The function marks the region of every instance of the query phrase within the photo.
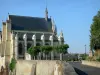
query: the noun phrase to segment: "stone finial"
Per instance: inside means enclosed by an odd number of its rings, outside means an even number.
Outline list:
[[[41,40],[44,40],[45,38],[44,34],[42,35],[41,36]]]
[[[23,37],[24,40],[28,39],[27,38],[27,34],[24,34]]]
[[[18,38],[18,34],[16,34],[15,37],[16,41]]]
[[[57,28],[55,24],[54,19],[51,19],[52,23],[52,30],[54,34],[57,34]]]
[[[61,29],[60,35],[63,39],[63,31]]]
[[[49,38],[50,41],[53,40],[53,36],[52,34]]]
[[[32,37],[32,40],[36,40],[36,38],[35,33]]]
[[[55,23],[53,19],[52,20],[52,28],[53,34],[55,31]]]
[[[59,36],[58,35],[58,40],[61,41],[62,41],[62,39],[64,38],[63,35],[62,29]]]
[[[58,40],[61,41],[61,37],[59,36],[58,35]]]
[[[8,11],[8,19],[6,20],[9,20],[9,15],[10,15]]]

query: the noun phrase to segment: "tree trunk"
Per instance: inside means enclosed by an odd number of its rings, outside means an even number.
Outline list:
[[[35,61],[35,57],[34,55],[34,59]]]
[[[37,54],[36,58],[37,56],[37,60],[39,60],[39,54]]]
[[[54,60],[54,53],[55,52],[51,51],[51,60]]]
[[[33,60],[33,56],[31,54],[31,60]]]
[[[46,55],[46,61],[47,59],[47,53]]]
[[[63,56],[62,58],[63,54],[61,52],[60,55],[60,60],[63,60]]]
[[[39,52],[39,58],[41,61],[41,52]]]
[[[43,61],[45,58],[45,53],[43,53]]]

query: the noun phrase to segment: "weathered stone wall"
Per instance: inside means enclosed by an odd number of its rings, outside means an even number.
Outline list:
[[[94,61],[82,61],[82,64],[85,65],[96,67],[100,68],[100,62]]]
[[[18,60],[16,66],[16,75],[34,75],[33,72],[34,74],[33,70],[34,71],[36,65],[36,61],[32,61],[24,60]]]
[[[2,55],[2,44],[0,44],[0,55]]]
[[[74,70],[72,66],[70,65],[69,64],[69,63],[63,61],[55,60],[19,60],[17,61],[16,70],[16,75],[77,75]],[[56,73],[59,72],[59,74]]]
[[[11,46],[11,24],[9,20],[7,20],[4,24],[3,22],[2,35],[2,56],[5,52],[5,59],[8,63],[10,61],[11,57],[10,55],[12,55],[10,51],[11,49],[10,50]]]
[[[6,39],[6,23],[3,24],[2,35],[2,41],[5,41]]]
[[[11,21],[9,20],[7,20],[6,25],[6,37],[7,35],[6,40],[6,49],[5,53],[7,56],[6,57],[6,61],[7,59],[9,63],[12,57],[13,53],[11,53]]]
[[[1,57],[0,55],[0,71],[1,73],[1,68],[2,66],[5,67],[5,57]]]

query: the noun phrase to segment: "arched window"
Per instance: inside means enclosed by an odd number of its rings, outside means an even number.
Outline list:
[[[41,46],[41,44],[40,43],[36,43],[36,46]]]
[[[22,55],[23,51],[22,52],[23,47],[22,49],[22,43],[19,43],[18,46],[18,54],[21,55]]]
[[[27,45],[27,51],[31,46],[31,44],[29,42]]]
[[[45,45],[49,45],[47,42]]]

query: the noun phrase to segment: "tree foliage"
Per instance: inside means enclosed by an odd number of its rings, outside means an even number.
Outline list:
[[[28,50],[28,52],[32,57],[37,55],[40,51],[40,47],[38,46],[32,46],[34,47],[30,47]]]
[[[90,30],[91,28],[90,33],[91,33],[90,38],[90,45],[91,51],[93,49],[98,50],[96,49],[100,49],[100,12],[99,10],[96,16],[94,16],[93,21],[93,23],[91,25]]]
[[[32,57],[35,56],[40,52],[45,53],[47,55],[52,51],[56,50],[54,51],[61,53],[67,53],[67,48],[68,50],[69,46],[68,44],[62,44],[64,45],[52,46],[34,46],[29,48],[28,51],[28,52]]]
[[[15,68],[16,66],[16,61],[13,57],[11,61],[11,62],[9,66],[9,67],[11,71],[12,73]]]
[[[46,46],[44,52],[45,53],[47,54],[53,50],[52,48],[54,47],[50,46]]]
[[[67,53],[67,48],[68,50],[69,46],[68,44],[65,44],[57,46],[56,45],[55,49],[57,52],[62,53]]]

